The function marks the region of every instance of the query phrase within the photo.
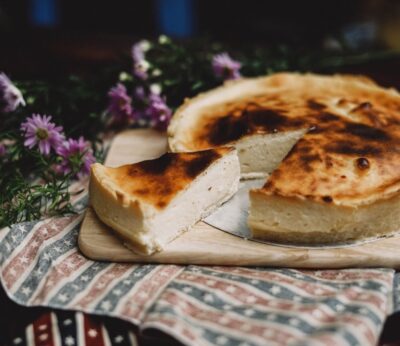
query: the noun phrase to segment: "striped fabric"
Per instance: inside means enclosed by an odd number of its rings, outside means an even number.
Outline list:
[[[400,280],[391,269],[337,270],[293,270],[287,269],[211,267],[163,265],[144,265],[97,262],[89,260],[80,253],[77,247],[77,236],[88,196],[84,194],[76,197],[77,215],[34,222],[21,223],[0,231],[0,280],[9,297],[16,302],[25,306],[43,306],[117,317],[130,322],[142,331],[153,328],[166,332],[186,345],[326,345],[375,345],[386,317],[395,308],[400,309],[398,296],[393,300],[393,287],[400,292]],[[59,322],[50,319],[42,323],[54,326]],[[31,339],[39,335],[33,326]]]
[[[75,313],[61,312],[49,312],[43,314],[31,324],[27,326],[25,330],[9,342],[10,345],[27,346],[73,346],[77,345],[92,346],[125,345],[134,346],[138,346],[138,341],[133,330],[119,328],[115,331],[106,324],[94,320],[79,312]]]

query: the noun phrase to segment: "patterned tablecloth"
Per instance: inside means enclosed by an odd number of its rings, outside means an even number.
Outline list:
[[[392,269],[300,270],[263,268],[183,266],[169,265],[144,265],[97,262],[85,258],[77,249],[77,237],[88,196],[82,193],[75,201],[78,214],[71,216],[18,224],[0,231],[0,280],[8,296],[14,301],[25,306],[43,306],[117,317],[130,322],[143,331],[153,328],[163,331],[187,345],[321,345],[375,345],[387,316],[400,308],[400,281],[400,277]]]

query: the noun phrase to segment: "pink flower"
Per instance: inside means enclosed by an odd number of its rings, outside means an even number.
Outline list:
[[[217,77],[225,80],[230,79],[237,79],[241,77],[241,75],[239,71],[241,67],[241,63],[232,59],[226,52],[215,55],[212,60],[212,67],[214,72]]]
[[[32,116],[27,118],[25,122],[21,124],[21,130],[23,133],[25,138],[24,145],[30,149],[37,145],[41,154],[45,155],[49,155],[51,149],[57,150],[57,149],[64,139],[64,135],[62,134],[63,128],[60,126],[56,126],[51,120],[51,116],[42,115],[36,114],[32,114]]]
[[[123,84],[119,83],[117,85],[111,88],[108,94],[109,98],[109,104],[108,111],[113,118],[113,122],[121,124],[126,123],[132,121],[133,119],[132,99],[127,93],[126,87]]]
[[[0,72],[0,112],[8,113],[16,110],[19,105],[25,105],[25,102],[21,93],[19,89],[15,87],[15,86],[11,81],[4,73]]]
[[[83,137],[80,137],[78,140],[72,139],[67,140],[58,148],[57,153],[61,156],[62,160],[60,164],[56,166],[56,171],[61,174],[68,174],[72,172],[77,172],[76,176],[80,179],[81,178],[89,174],[91,164],[97,161],[96,160],[93,154],[93,151],[89,142],[85,141]]]

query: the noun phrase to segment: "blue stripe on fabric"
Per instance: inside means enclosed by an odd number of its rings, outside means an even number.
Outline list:
[[[192,321],[196,317],[189,318],[182,313],[176,312],[176,308],[172,306],[165,306],[164,303],[156,303],[149,315],[153,312],[160,314],[173,316],[175,319],[179,318],[191,325],[198,326],[197,328],[202,330],[202,335],[210,342],[218,346],[218,337],[224,336],[229,340],[222,345],[237,346],[244,340],[248,343],[245,334],[243,339],[233,338],[232,335],[222,333],[218,333],[204,326],[200,320],[197,324]],[[299,325],[293,328],[301,331],[308,337],[314,333],[322,333],[326,332],[335,333],[340,333],[343,338],[348,342],[348,345],[363,345],[346,327],[336,325],[326,326],[320,326],[304,329],[302,325]],[[273,324],[275,328],[279,329],[279,324],[286,326],[289,324],[284,320],[274,320]],[[260,343],[249,343],[252,345],[260,345]],[[218,325],[216,325],[214,329],[218,329]],[[267,324],[269,322],[264,320]],[[245,332],[239,331],[244,334]]]
[[[191,320],[196,319],[193,317],[189,318],[185,315],[175,312],[174,307],[164,305],[157,307],[156,311],[158,314],[167,315],[171,316],[174,320],[179,319],[184,321],[189,324],[191,328],[196,328],[196,334],[200,334],[204,338],[210,343],[214,345],[235,346],[241,346],[244,341],[248,346],[258,346],[261,344],[257,342],[256,343],[248,341],[244,332],[243,338],[234,337],[223,333],[218,333],[211,330],[201,325],[201,320],[199,323],[195,323]],[[222,343],[218,340],[218,337],[224,337],[227,339],[226,342]],[[215,324],[215,329],[219,329],[219,326]],[[149,316],[152,315],[150,311]]]
[[[292,269],[285,269],[267,268],[255,267],[251,270],[266,272],[267,273],[271,272],[280,274],[288,277],[295,280],[299,280],[303,281],[331,287],[341,287],[341,288],[354,286],[356,285],[360,286],[359,279],[348,279],[347,281],[337,282],[330,282],[329,279],[320,279],[304,274]],[[212,267],[210,268],[194,266],[190,266],[185,270],[188,272],[199,273],[197,272],[203,273],[214,276],[226,278],[232,280],[242,279],[251,280],[257,279],[258,280],[267,280],[269,279],[257,278],[253,278],[249,279],[241,274],[237,274],[233,273],[231,274],[213,270]],[[374,289],[378,290],[385,285],[372,279],[367,279],[368,286],[361,286],[370,289]],[[390,274],[394,271],[391,269],[383,268],[378,270],[381,272]],[[250,272],[247,276],[251,276]],[[336,279],[339,281],[341,279]]]
[[[18,302],[27,302],[34,293],[43,278],[44,279],[48,275],[48,271],[51,269],[53,262],[70,250],[76,247],[79,228],[81,224],[78,224],[65,235],[61,238],[53,243],[39,250],[40,254],[35,265],[28,276],[23,282],[15,293],[14,296]],[[27,294],[27,287],[32,291]]]
[[[97,275],[107,269],[112,264],[104,262],[98,262],[88,261],[92,263],[89,267],[84,270],[80,275],[73,280],[69,281],[63,286],[59,290],[51,299],[50,297],[48,304],[54,307],[65,307],[66,303],[74,299],[76,295],[77,295],[87,288],[95,279]],[[62,299],[65,297],[66,300]],[[88,278],[87,280],[84,278]]]
[[[203,304],[215,309],[222,311],[226,310],[225,307],[229,306],[229,311],[232,311],[245,318],[250,318],[262,321],[268,320],[273,314],[274,320],[282,324],[289,324],[292,319],[297,319],[302,330],[309,332],[312,332],[315,328],[310,323],[299,317],[295,317],[292,315],[286,315],[284,311],[279,311],[279,308],[272,311],[265,311],[269,307],[261,307],[261,309],[254,305],[244,303],[236,304],[238,303],[231,304],[230,301],[223,300],[218,294],[190,285],[180,284],[176,282],[169,283],[168,289],[171,288],[175,289],[180,292],[184,292],[184,287],[191,287],[191,293],[183,293],[198,300]],[[361,315],[371,320],[373,324],[382,323],[383,320],[367,307],[361,304],[355,303],[350,305],[346,305],[344,310],[336,313],[343,313],[347,312],[356,315]],[[317,307],[320,305],[325,305],[330,307],[334,312],[337,311],[336,306],[345,304],[334,298],[331,298],[329,302],[311,302]],[[246,315],[247,310],[252,310],[251,316]],[[211,298],[209,302],[204,299],[206,295]],[[360,310],[364,311],[361,314]]]
[[[102,312],[113,311],[121,299],[125,297],[133,287],[155,269],[159,266],[156,265],[143,265],[138,267],[131,273],[122,280],[118,280],[118,282],[111,288],[109,290],[108,294],[105,295],[101,301],[100,300],[93,310],[97,312]],[[108,302],[108,308],[103,307],[105,302]]]
[[[14,249],[19,246],[33,229],[37,225],[40,223],[43,225],[47,225],[51,226],[51,222],[48,220],[40,220],[34,221],[20,223],[12,225],[8,231],[7,229],[8,234],[0,241],[0,264],[2,264],[6,258],[8,258]],[[79,199],[79,200],[75,202],[74,207],[75,212],[79,213],[83,211],[87,206],[88,202],[88,194],[86,194]]]
[[[215,271],[211,268],[202,267],[201,269],[187,269],[186,272],[191,272],[195,275],[199,273],[206,275],[210,275],[210,277],[218,277],[235,282],[244,283],[276,297],[286,299],[292,299],[297,296],[301,298],[301,302],[306,303],[311,303],[318,299],[318,302],[326,297],[316,297],[318,296],[308,297],[304,296],[300,293],[295,293],[286,287],[292,284],[281,284],[277,281],[271,281],[270,279],[262,278],[250,278],[246,276],[242,276],[241,274],[232,274]],[[344,290],[353,287],[362,287],[362,289],[378,292],[387,289],[387,285],[381,282],[370,279],[360,282],[356,279],[345,282],[330,282],[324,281],[322,284],[339,290]],[[300,278],[289,275],[283,270],[274,270],[269,269],[268,271],[279,272],[279,274],[287,276],[297,281],[310,282],[321,285],[320,281],[316,279],[308,277]],[[281,292],[277,294],[273,294],[270,290],[274,285],[280,288]],[[305,290],[302,288],[296,288],[297,290],[301,291]],[[253,281],[259,281],[256,283]]]
[[[0,259],[1,263],[3,263],[4,259],[8,258],[14,249],[21,244],[26,237],[33,228],[39,223],[44,221],[35,221],[33,222],[28,222],[16,224],[14,225],[7,231],[8,233],[3,239],[0,243],[0,253],[2,256]]]

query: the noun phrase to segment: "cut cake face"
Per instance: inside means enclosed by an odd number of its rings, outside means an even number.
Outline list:
[[[193,153],[167,153],[157,159],[119,167],[111,168],[98,164],[92,166],[90,189],[91,205],[100,219],[118,233],[125,241],[128,247],[138,253],[149,254],[159,251],[169,242],[188,229],[201,219],[205,217],[233,195],[237,190],[240,177],[240,170],[236,150],[232,148],[219,148]]]

